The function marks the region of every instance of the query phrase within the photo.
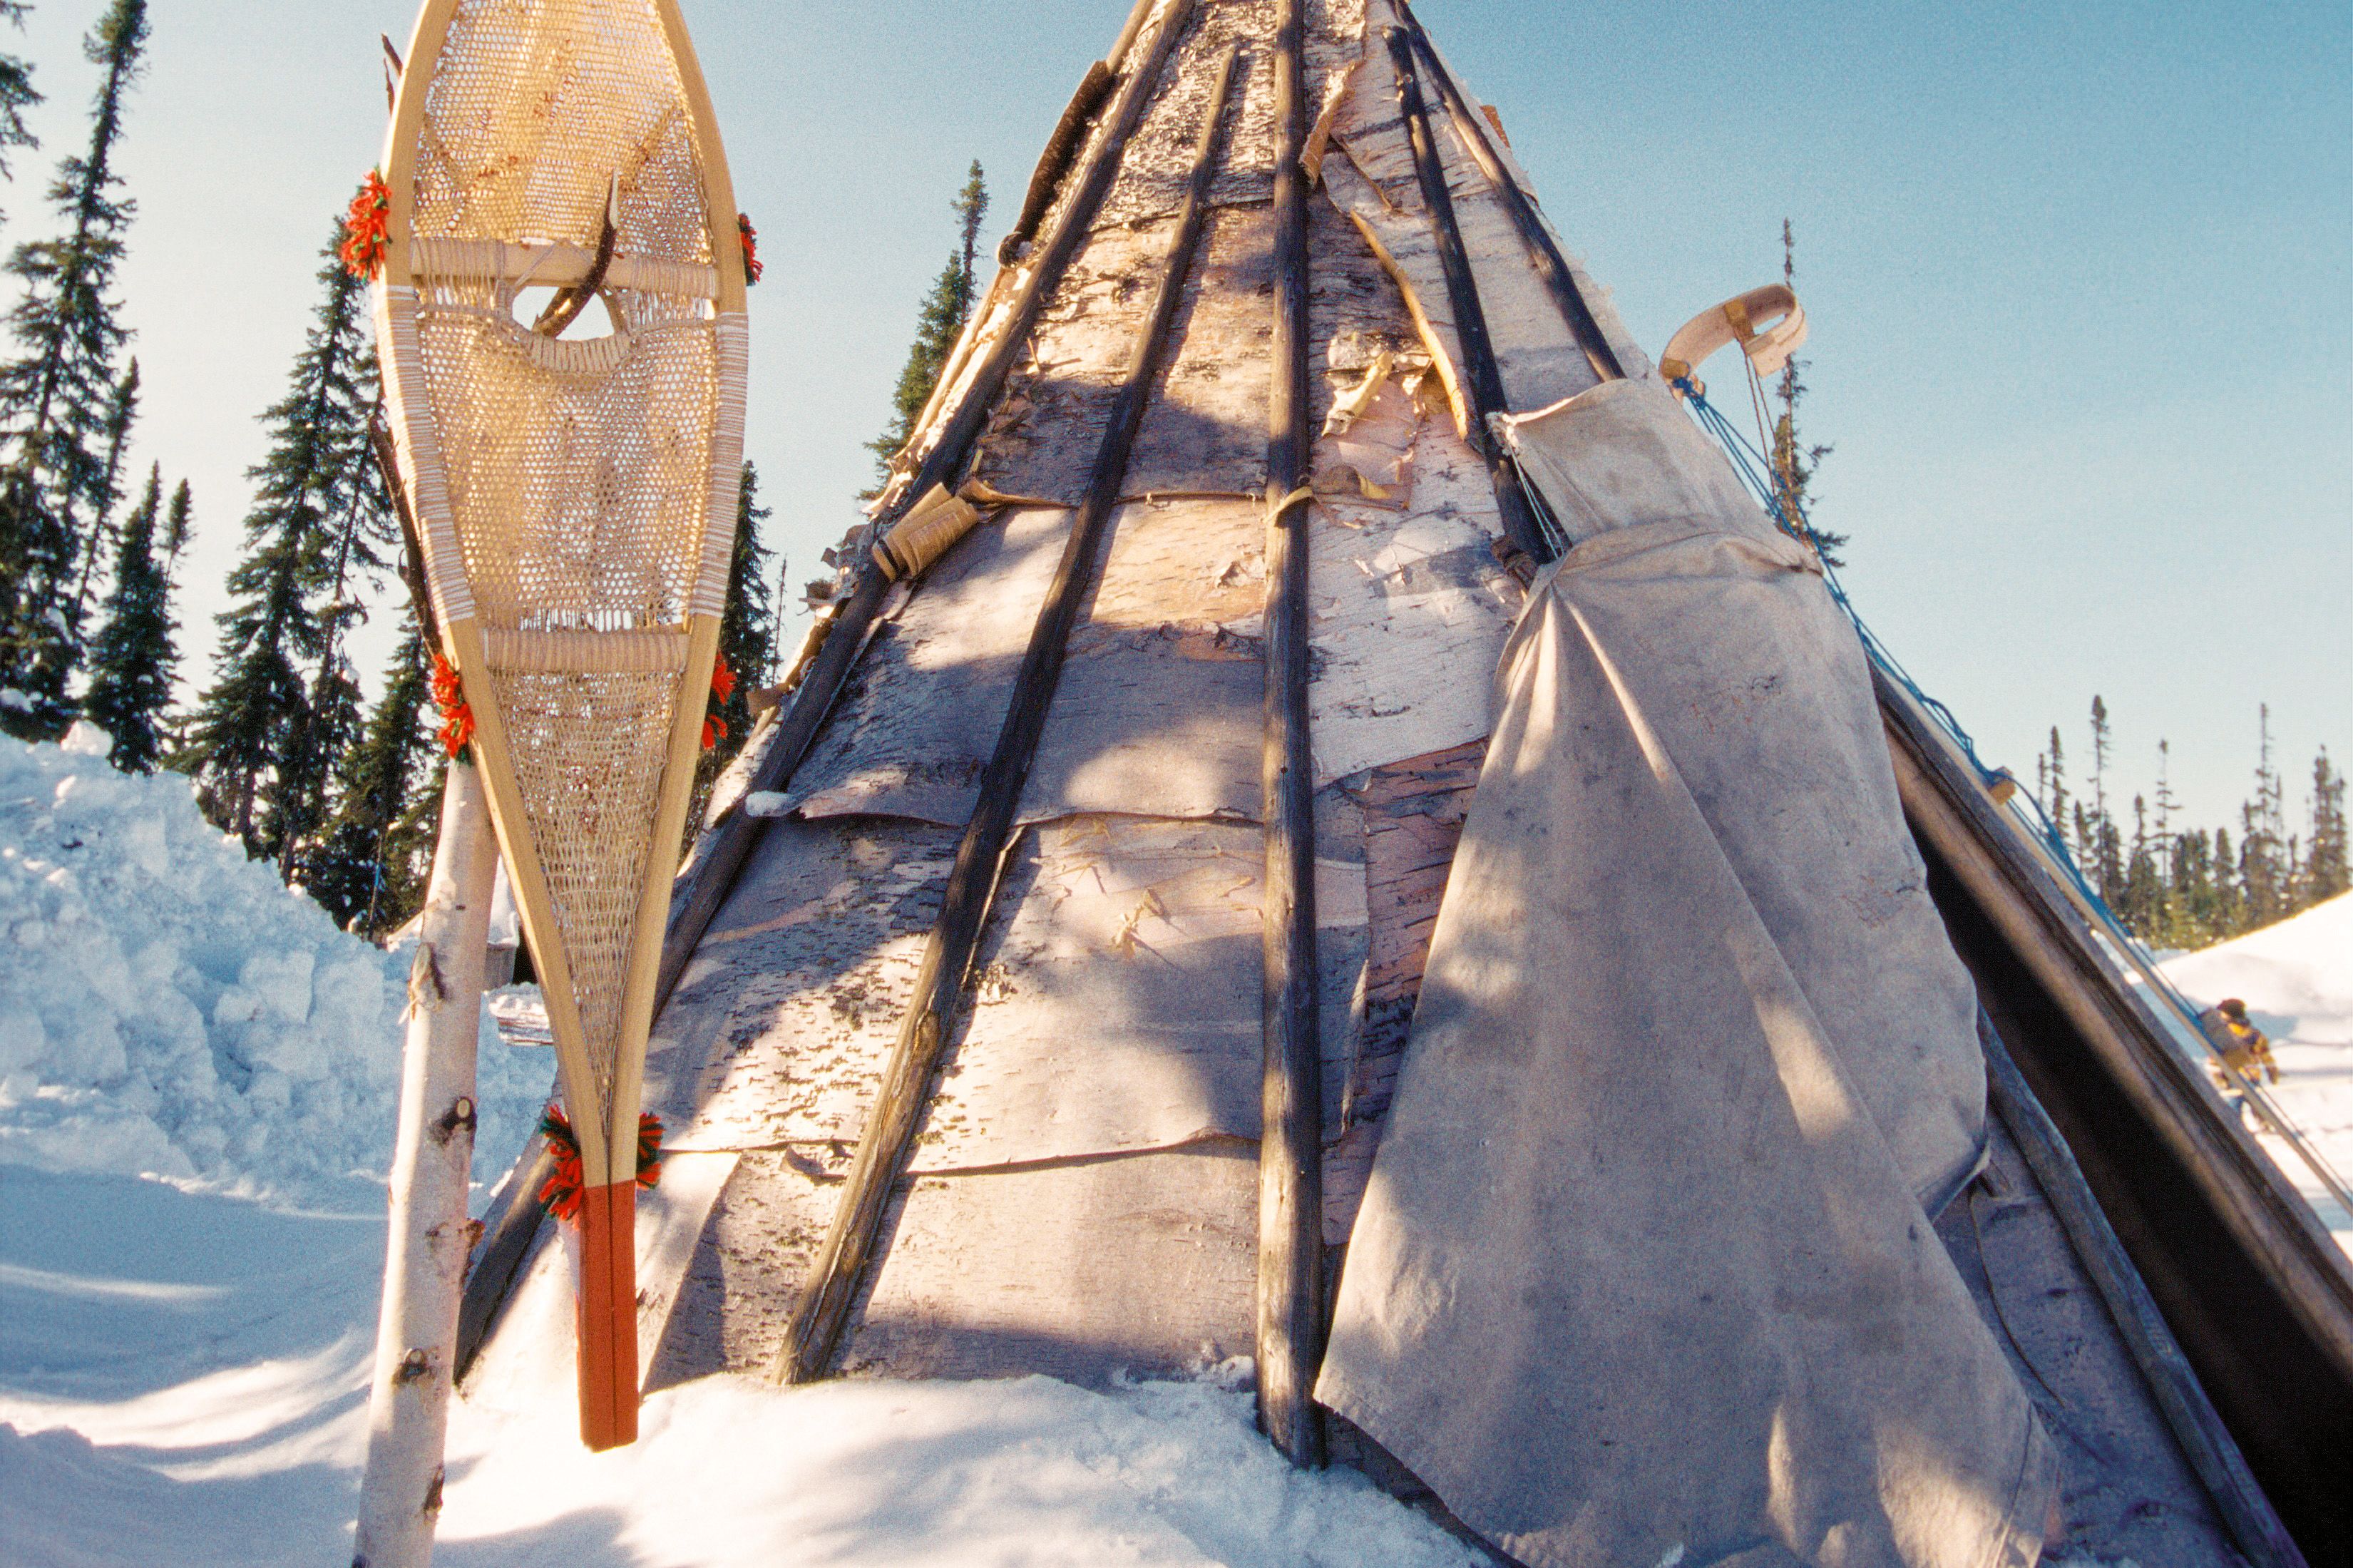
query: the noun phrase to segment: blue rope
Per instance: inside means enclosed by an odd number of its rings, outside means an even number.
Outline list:
[[[1829,593],[1856,630],[1868,658],[1922,707],[1957,744],[1985,785],[2018,782],[2005,770],[1989,767],[1978,754],[1973,739],[1947,706],[1925,691],[1862,618],[1829,561],[1802,508],[1775,482],[1770,462],[1704,395],[1700,385],[1685,375],[1671,382],[1702,426],[1723,447],[1741,479],[1783,532],[1811,549],[1820,562]],[[2080,868],[2061,830],[2033,794],[2016,787],[2010,802],[2024,801],[2035,830],[2057,863],[2147,979],[2193,1027],[2200,1012],[2158,969],[2152,954],[2115,913]]]

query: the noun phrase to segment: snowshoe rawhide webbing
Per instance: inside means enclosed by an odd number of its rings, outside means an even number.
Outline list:
[[[476,723],[471,744],[544,989],[565,1100],[581,1153],[579,1342],[583,1437],[595,1449],[633,1440],[638,1405],[633,1215],[641,1072],[662,928],[703,727],[737,511],[746,369],[744,251],[716,122],[674,0],[427,0],[411,42],[382,170],[391,200],[376,316],[386,400],[441,637]],[[593,290],[609,317],[553,328]]]

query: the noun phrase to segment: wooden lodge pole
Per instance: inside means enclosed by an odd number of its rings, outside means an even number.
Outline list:
[[[1092,582],[1097,555],[1125,478],[1129,454],[1157,375],[1167,332],[1183,294],[1207,212],[1207,197],[1235,65],[1230,44],[1218,70],[1197,146],[1191,177],[1164,268],[1095,458],[1091,479],[1029,640],[997,742],[978,785],[978,804],[961,840],[915,980],[912,1001],[846,1179],[836,1215],[790,1317],[776,1371],[779,1381],[797,1384],[821,1378],[831,1362],[893,1191],[909,1156],[933,1077],[948,1037],[1066,656],[1068,638]]]
[[[454,1372],[457,1321],[469,1251],[469,1179],[476,1130],[477,1042],[487,938],[498,853],[480,773],[467,763],[452,762],[447,773],[437,848],[411,976],[399,1114],[391,1177],[387,1259],[369,1409],[369,1438],[353,1568],[423,1568],[430,1560],[443,1484],[442,1457]]]
[[[1605,381],[1624,378],[1623,369],[1575,281],[1565,257],[1528,196],[1502,163],[1476,113],[1438,57],[1425,32],[1401,0],[1397,6],[1430,75],[1456,132],[1508,213],[1529,251],[1529,260],[1598,376]]]
[[[1383,37],[1393,66],[1401,115],[1409,136],[1419,185],[1431,222],[1464,363],[1471,442],[1487,467],[1508,542],[1538,563],[1551,561],[1557,552],[1545,537],[1514,466],[1487,424],[1489,416],[1509,410],[1476,283],[1462,241],[1444,171],[1436,153],[1409,38],[1404,27],[1386,26]]]
[[[1322,1122],[1312,762],[1308,705],[1309,480],[1308,277],[1305,206],[1303,0],[1280,0],[1273,61],[1277,144],[1274,180],[1276,288],[1269,403],[1268,490],[1269,514],[1262,763],[1265,860],[1263,908],[1262,1071],[1257,1357],[1259,1418],[1271,1441],[1296,1464],[1313,1468],[1324,1463],[1324,1423],[1311,1395],[1326,1335],[1322,1237]]]

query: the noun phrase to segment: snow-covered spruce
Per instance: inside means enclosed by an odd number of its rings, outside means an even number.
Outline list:
[[[121,774],[110,766],[104,732],[79,723],[59,745],[0,741],[0,1162],[55,1171],[142,1174],[294,1201],[317,1198],[352,1176],[381,1177],[393,1136],[407,958],[339,931],[315,903],[203,820],[185,776]],[[553,1077],[547,1054],[505,1047],[485,1027],[476,1176],[493,1175],[521,1145]]]

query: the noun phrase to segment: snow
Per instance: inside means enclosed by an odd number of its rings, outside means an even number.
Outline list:
[[[651,1394],[635,1447],[593,1457],[580,1448],[568,1379],[522,1415],[455,1405],[437,1563],[454,1568],[826,1564],[829,1568],[1039,1568],[1118,1563],[1280,1568],[1374,1563],[1407,1568],[1464,1568],[1482,1560],[1353,1471],[1294,1472],[1252,1429],[1242,1367],[1192,1381],[1139,1384],[1098,1394],[1039,1377],[994,1384],[845,1381],[786,1391],[751,1378],[712,1377]],[[121,1177],[16,1170],[0,1176],[0,1533],[17,1568],[170,1562],[184,1568],[249,1568],[346,1561],[364,1447],[364,1400],[384,1239],[382,1215],[277,1208],[230,1194]]]
[[[381,1178],[394,1125],[407,959],[339,931],[316,904],[206,822],[183,775],[124,775],[109,765],[106,734],[79,722],[58,746],[0,741],[0,1164],[159,1177],[284,1201],[350,1203],[353,1183]],[[548,1057],[501,1047],[485,1027],[477,1176],[501,1171],[520,1147],[553,1077]]]
[[[406,959],[336,931],[316,906],[202,821],[185,779],[115,774],[104,736],[79,726],[61,747],[0,742],[0,1538],[12,1568],[154,1563],[244,1568],[347,1561],[365,1443],[365,1400],[385,1246],[382,1176],[393,1124]],[[454,1405],[438,1563],[456,1568],[863,1565],[1050,1568],[1092,1564],[1461,1568],[1483,1559],[1350,1470],[1296,1472],[1252,1429],[1245,1364],[1183,1382],[1138,1383],[1096,1393],[1039,1377],[994,1384],[844,1381],[787,1391],[745,1377],[712,1377],[651,1394],[634,1447],[595,1457],[580,1448],[569,1376],[517,1412]],[[545,1089],[549,1053],[500,1045],[485,1018],[480,1177],[509,1163]]]
[[[2201,951],[2170,958],[2159,966],[2174,984],[2202,1008],[2232,995],[2245,1001],[2250,1020],[2271,1037],[2282,1080],[2266,1093],[2341,1180],[2353,1176],[2353,894],[2343,894],[2276,924]],[[2257,1142],[2314,1205],[2343,1247],[2353,1254],[2353,1219],[2284,1139],[2257,1127]]]

